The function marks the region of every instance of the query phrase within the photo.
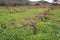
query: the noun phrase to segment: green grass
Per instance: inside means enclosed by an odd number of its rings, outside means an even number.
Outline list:
[[[17,7],[17,9],[13,10],[14,9],[13,7],[12,11],[11,15],[9,11],[7,10],[9,9],[0,9],[0,21],[3,21],[15,19],[20,19],[20,20],[27,16],[27,17],[33,15],[35,15],[43,10],[43,8],[38,9],[40,8],[33,9],[35,8],[29,9],[22,9],[21,11],[21,9],[17,10],[18,9]],[[19,12],[17,14],[16,10]],[[16,12],[13,12],[14,11]]]
[[[49,15],[47,15],[48,18],[47,20],[41,21],[41,20],[38,20],[37,19],[35,20],[37,23],[36,23],[37,33],[35,35],[33,34],[33,28],[32,27],[30,27],[30,30],[28,32],[26,31],[27,26],[24,26],[20,28],[15,26],[14,24],[9,24],[8,26],[6,26],[6,28],[5,28],[5,25],[1,26],[2,24],[5,24],[5,22],[9,21],[8,22],[13,22],[14,21],[15,22],[15,20],[19,20],[20,21],[20,20],[24,20],[24,17],[28,16],[27,17],[34,16],[43,11],[43,10],[45,10],[44,8],[20,9],[17,8],[16,9],[15,8],[12,10],[12,13],[10,14],[10,11],[8,9],[0,8],[0,40],[60,40],[60,9],[57,8],[53,10],[50,10]],[[18,24],[16,23],[16,25]],[[17,12],[17,11],[19,11]],[[14,20],[14,19],[16,19]]]

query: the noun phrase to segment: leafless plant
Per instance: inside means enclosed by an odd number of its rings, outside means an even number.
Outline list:
[[[29,31],[29,28],[32,26],[34,30],[33,34],[36,34],[36,23],[33,19],[29,18],[26,18],[27,22],[26,24],[28,27],[27,26],[27,31]]]
[[[50,14],[49,13],[49,9],[46,10],[40,13],[35,17],[42,20],[44,20],[46,19],[46,15]]]

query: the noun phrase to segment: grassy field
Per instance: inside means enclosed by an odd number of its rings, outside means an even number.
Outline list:
[[[47,15],[47,19],[42,21],[42,20],[33,18],[36,22],[37,33],[36,34],[33,34],[33,27],[28,28],[30,29],[29,31],[26,31],[27,26],[24,26],[24,25],[22,27],[19,26],[22,25],[22,24],[19,23],[22,22],[22,21],[25,22],[25,18],[32,17],[36,16],[37,14],[39,14],[40,12],[43,12],[46,8],[30,8],[28,9],[26,8],[27,9],[13,8],[14,9],[0,8],[0,40],[60,40],[60,9],[56,8],[54,10],[50,10],[49,14]],[[5,24],[9,24],[7,26]],[[11,23],[12,21],[13,23]],[[14,24],[14,23],[16,23]]]

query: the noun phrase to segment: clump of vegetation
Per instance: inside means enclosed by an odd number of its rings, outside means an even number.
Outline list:
[[[60,25],[59,24],[60,24],[60,9],[57,8],[53,10],[47,10],[42,8],[22,9],[22,10],[20,9],[18,10],[18,12],[13,9],[12,13],[10,14],[9,10],[8,9],[0,8],[0,10],[2,10],[2,11],[0,11],[1,14],[0,14],[0,40],[59,40],[60,39]],[[34,17],[30,17],[34,15]],[[24,12],[21,12],[21,11],[24,11]],[[13,11],[15,11],[14,13]],[[37,19],[38,17],[39,19]],[[35,35],[33,35],[34,33]],[[42,13],[39,13],[42,12]],[[43,12],[43,11],[45,11]],[[52,14],[54,14],[52,15]],[[27,17],[25,18],[25,17]],[[16,9],[17,9],[17,8]],[[37,15],[37,16],[36,16]],[[41,19],[41,20],[40,19]],[[27,21],[27,22],[26,22]]]

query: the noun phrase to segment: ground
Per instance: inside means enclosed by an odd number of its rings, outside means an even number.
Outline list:
[[[60,9],[59,8],[55,8],[52,10],[50,10],[48,15],[47,16],[46,14],[47,18],[46,20],[42,20],[34,18],[35,16],[47,9],[48,8],[14,8],[16,7],[12,8],[8,8],[0,7],[0,40],[60,40]],[[26,30],[27,26],[25,25],[22,25],[24,26],[20,27],[23,23],[25,24],[26,19],[25,21],[26,18],[30,18],[31,16],[32,20],[33,18],[36,23],[37,32],[36,30],[37,33],[35,34],[33,34],[33,30],[34,31],[32,26],[30,26],[29,30]],[[23,22],[22,24],[20,23]]]

